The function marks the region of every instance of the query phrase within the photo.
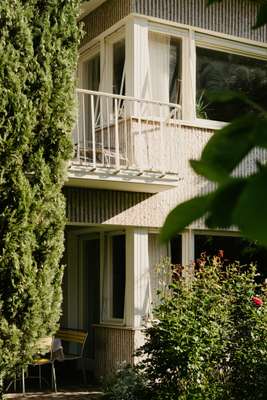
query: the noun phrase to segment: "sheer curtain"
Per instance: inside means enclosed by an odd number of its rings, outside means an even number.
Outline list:
[[[170,38],[169,36],[151,32],[149,34],[149,69],[150,73],[149,86],[149,90],[150,98],[153,100],[165,102],[169,102],[169,91],[170,69]],[[154,105],[152,115],[156,116],[160,116],[160,106]],[[166,115],[167,109],[169,107],[163,107],[162,110],[162,115]]]

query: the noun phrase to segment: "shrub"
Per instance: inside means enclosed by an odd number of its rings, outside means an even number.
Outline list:
[[[254,266],[242,267],[237,264],[226,266],[222,265],[220,259],[216,258],[210,263],[202,264],[192,280],[178,279],[169,286],[169,292],[162,297],[160,305],[153,311],[155,319],[145,332],[146,342],[138,354],[144,357],[139,367],[141,372],[145,375],[152,399],[187,400],[223,400],[229,399],[252,400],[265,399],[267,395],[267,301],[265,288],[255,283],[256,270]]]
[[[138,371],[136,367],[132,367],[131,365],[121,365],[114,374],[111,374],[106,380],[104,384],[104,389],[106,393],[105,398],[109,400],[146,400],[146,390],[144,378],[142,374]]]

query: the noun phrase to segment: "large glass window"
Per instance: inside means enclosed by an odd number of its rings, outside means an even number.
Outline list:
[[[223,104],[214,103],[209,101],[206,95],[207,91],[227,90],[236,91],[247,95],[254,101],[267,108],[267,61],[239,55],[197,47],[197,60],[196,83],[197,87],[196,110],[197,117],[201,118],[228,122],[241,115],[250,112],[250,107],[239,101]]]
[[[224,263],[234,263],[235,261],[239,261],[241,265],[248,265],[252,263],[257,264],[258,270],[261,275],[258,279],[263,280],[267,277],[267,251],[264,247],[260,246],[256,243],[240,237],[234,237],[214,235],[195,235],[195,257],[196,261],[201,257],[201,253],[205,252],[207,256],[211,256],[217,255],[221,251],[221,255],[223,255]]]
[[[112,236],[112,298],[112,318],[123,319],[124,315],[125,284],[126,264],[125,243],[125,235],[120,235],[116,236]]]

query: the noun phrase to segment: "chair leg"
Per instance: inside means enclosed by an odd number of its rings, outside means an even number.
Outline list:
[[[57,392],[57,388],[56,375],[55,369],[54,362],[51,363],[52,377],[52,382],[54,387],[54,391]]]
[[[25,372],[23,367],[22,370],[22,393],[25,394]]]
[[[82,359],[82,370],[83,378],[83,382],[86,386],[87,382],[86,372],[85,365],[85,361],[86,360]]]
[[[41,391],[42,387],[42,380],[41,369],[41,365],[38,365],[39,372],[38,370],[39,374],[38,375],[39,381],[39,387]]]

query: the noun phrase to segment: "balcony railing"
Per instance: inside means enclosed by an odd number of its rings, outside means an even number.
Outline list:
[[[79,109],[77,123],[73,135],[75,153],[73,164],[87,167],[94,171],[100,168],[109,168],[115,173],[124,170],[136,170],[138,175],[147,171],[160,174],[178,174],[177,162],[178,130],[181,118],[181,107],[176,104],[167,103],[86,90],[77,88],[78,104]]]

